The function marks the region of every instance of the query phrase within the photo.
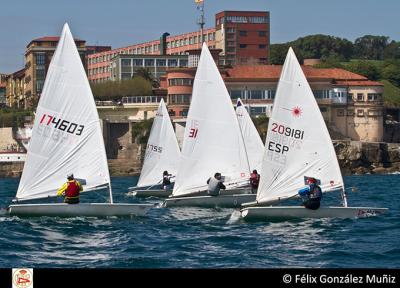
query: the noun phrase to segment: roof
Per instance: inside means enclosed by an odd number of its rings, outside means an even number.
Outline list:
[[[225,78],[229,81],[228,78],[237,79],[241,79],[245,80],[254,79],[263,79],[278,80],[280,76],[282,65],[258,65],[254,66],[246,65],[241,66],[236,66],[232,68],[226,70]],[[356,81],[366,83],[366,81],[372,85],[382,85],[378,82],[370,81],[365,77],[361,75],[342,69],[338,68],[316,68],[308,66],[302,66],[303,71],[305,75],[308,79],[329,79],[337,81]]]
[[[55,42],[59,41],[60,37],[58,36],[47,36],[38,38],[32,40],[31,42],[35,41],[36,42],[46,42],[57,41]],[[77,39],[79,38],[74,38],[74,41],[82,42],[83,40],[85,43],[85,40]]]
[[[43,37],[42,37],[31,40],[27,46],[28,47],[34,42],[58,42],[60,38],[59,36],[45,36]],[[85,40],[77,39],[79,38],[74,38],[74,41],[77,42],[86,42]]]

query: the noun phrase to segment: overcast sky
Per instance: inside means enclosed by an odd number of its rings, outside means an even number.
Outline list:
[[[175,35],[198,30],[196,23],[198,14],[194,0],[38,0],[19,0],[17,1],[1,1],[0,10],[0,73],[11,73],[23,67],[23,56],[26,46],[32,39],[44,36],[59,36],[64,22],[68,22],[74,37],[86,40],[88,45],[110,45],[115,48],[157,39],[165,32]],[[205,0],[206,20],[206,28],[215,27],[215,14],[224,10],[269,11],[271,19],[271,43],[280,43],[294,40],[305,35],[320,34],[332,35],[353,41],[357,38],[366,35],[388,36],[393,40],[400,41],[400,0],[259,0]]]

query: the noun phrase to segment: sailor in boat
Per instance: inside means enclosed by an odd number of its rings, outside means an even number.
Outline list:
[[[260,178],[260,174],[258,174],[257,170],[254,169],[250,176],[250,184],[252,189],[252,193],[255,194],[257,193],[257,191],[259,184]]]
[[[322,191],[320,187],[318,186],[317,181],[315,178],[309,177],[306,181],[308,185],[298,191],[299,195],[302,197],[303,201],[303,205],[307,208],[312,210],[316,210],[320,207],[320,203],[322,196]]]
[[[210,177],[207,181],[208,187],[208,195],[213,196],[218,196],[220,193],[220,189],[226,189],[225,185],[223,184],[223,180],[224,180],[221,174],[221,173],[218,172],[214,174],[214,177]]]
[[[64,202],[70,204],[78,204],[79,202],[79,198],[80,192],[84,191],[83,190],[82,186],[79,181],[75,180],[73,174],[69,174],[68,176],[67,174],[67,182],[63,184],[61,188],[57,191],[57,196],[63,196],[64,198]]]
[[[164,171],[163,173],[163,177],[162,186],[164,190],[167,190],[172,189],[172,184],[171,182],[172,174],[169,174],[168,171]]]

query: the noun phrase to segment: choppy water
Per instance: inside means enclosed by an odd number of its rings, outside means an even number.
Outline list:
[[[400,175],[368,175],[345,177],[347,187],[356,186],[359,192],[349,192],[349,205],[354,206],[364,206],[387,207],[391,210],[387,215],[364,219],[336,219],[296,220],[272,223],[260,222],[248,223],[238,219],[238,213],[232,209],[166,208],[152,209],[146,217],[97,219],[80,217],[70,218],[20,218],[0,215],[0,267],[19,267],[24,266],[36,268],[51,267],[175,268],[265,267],[353,267],[400,268],[400,217],[399,213],[400,183]],[[145,202],[125,195],[127,188],[136,183],[137,177],[112,178],[115,202]],[[4,209],[15,195],[19,179],[0,179],[0,207]],[[107,196],[105,192],[82,194],[82,201],[91,201],[104,202]],[[335,194],[325,195],[324,204],[339,204],[339,196]]]

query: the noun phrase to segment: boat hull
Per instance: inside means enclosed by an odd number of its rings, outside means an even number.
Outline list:
[[[194,206],[197,207],[213,208],[217,207],[226,208],[235,208],[240,207],[242,203],[245,203],[255,201],[256,197],[256,194],[236,194],[234,195],[205,196],[183,197],[175,197],[166,199],[163,204],[164,207]]]
[[[130,195],[143,198],[148,197],[153,197],[166,198],[172,195],[172,190],[156,189],[150,189],[146,190],[135,190],[127,193]],[[251,194],[252,192],[251,188],[236,188],[234,189],[221,190],[219,195],[226,195],[247,194]],[[192,196],[206,196],[208,195],[207,191],[200,191],[195,193],[189,194]],[[182,196],[182,198],[185,197],[189,197],[187,196]]]
[[[322,207],[316,210],[311,210],[301,206],[277,206],[275,207],[249,207],[240,210],[242,218],[246,220],[267,220],[280,219],[303,218],[358,218],[376,216],[387,212],[388,208],[360,207]]]
[[[144,216],[150,208],[155,206],[151,204],[137,204],[117,203],[113,204],[109,203],[83,203],[77,204],[55,203],[53,204],[20,204],[10,205],[8,208],[8,212],[10,216],[27,216],[31,217],[38,216],[71,217],[80,216],[98,217],[117,216]]]
[[[147,190],[136,190],[128,193],[130,195],[142,198],[149,197],[153,197],[164,198],[168,197],[172,194],[172,190],[156,189],[151,189]]]

